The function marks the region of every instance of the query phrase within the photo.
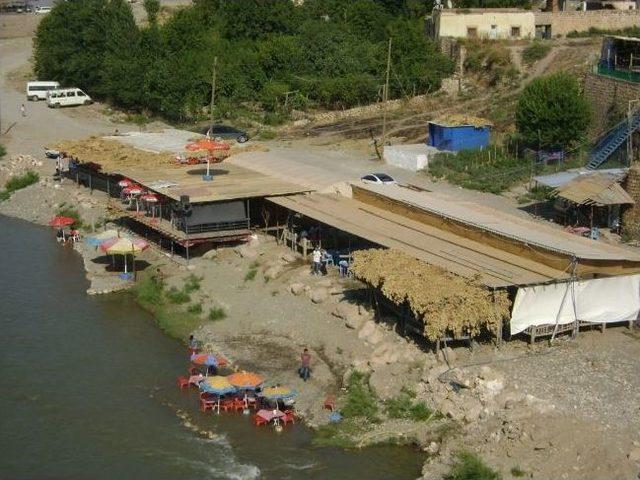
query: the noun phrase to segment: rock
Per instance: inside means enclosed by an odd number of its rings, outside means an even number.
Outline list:
[[[307,291],[308,287],[304,284],[299,282],[295,283],[292,283],[289,287],[290,292],[295,295],[299,295]]]
[[[369,363],[374,367],[378,365],[389,364],[393,363],[398,361],[399,356],[393,345],[384,343],[375,349],[370,358]]]
[[[462,409],[464,412],[464,421],[468,423],[473,423],[479,419],[483,411],[482,406],[478,400],[471,399],[463,404]]]
[[[218,250],[214,248],[206,252],[202,255],[202,258],[208,260],[213,260],[217,258],[218,256]]]
[[[439,383],[440,376],[449,370],[448,366],[439,364],[425,371],[422,377],[423,381],[428,384]]]
[[[256,258],[258,255],[257,251],[251,248],[247,245],[243,245],[235,249],[235,251],[240,257],[249,259]]]
[[[471,379],[463,372],[457,369],[454,369],[449,376],[449,381],[462,388],[471,388]]]
[[[431,441],[427,446],[423,448],[423,451],[431,455],[435,455],[439,452],[440,448],[440,444],[434,441]]]
[[[394,364],[386,365],[376,369],[372,372],[369,378],[369,385],[377,397],[384,401],[397,396],[402,386],[401,382],[405,380],[405,366],[401,364],[395,363]]]
[[[514,409],[516,405],[516,401],[513,399],[507,399],[504,404],[504,409],[509,410],[510,410]]]
[[[282,260],[287,263],[291,263],[295,261],[297,257],[292,253],[288,252],[285,252],[281,257]]]
[[[196,270],[196,265],[190,264],[191,265],[187,265],[186,268],[187,271],[192,271]]]
[[[317,304],[325,302],[329,297],[329,293],[327,289],[325,288],[315,288],[311,290],[310,289],[309,296],[312,302]]]
[[[456,404],[452,400],[447,398],[442,403],[439,410],[446,416],[454,420],[458,421],[463,420],[464,414]]]
[[[266,270],[264,274],[265,279],[273,280],[277,278],[283,271],[283,270],[282,266],[278,265],[274,265]]]
[[[356,330],[360,328],[366,319],[361,316],[357,315],[349,315],[345,320],[345,326],[348,328]]]
[[[631,450],[627,456],[630,461],[635,462],[639,462],[640,464],[640,447],[636,447]]]

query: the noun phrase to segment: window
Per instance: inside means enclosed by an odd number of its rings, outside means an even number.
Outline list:
[[[477,38],[478,34],[477,28],[475,27],[467,27],[467,37],[470,38]]]
[[[87,95],[82,91],[80,90],[77,91],[77,96],[79,97],[83,97]]]
[[[70,91],[68,92],[67,93],[67,97],[74,97],[76,96],[76,92],[74,91]]]
[[[521,35],[521,30],[519,26],[512,26],[511,29],[511,37],[515,38],[519,38]]]

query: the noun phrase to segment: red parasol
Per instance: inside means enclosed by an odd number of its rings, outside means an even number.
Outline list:
[[[123,188],[122,193],[126,194],[135,195],[139,195],[143,193],[144,192],[143,188],[137,185],[133,185]]]
[[[159,200],[158,196],[152,193],[148,193],[140,197],[141,199],[142,200],[148,203],[157,203]]]
[[[56,216],[49,222],[49,226],[57,228],[61,228],[74,224],[76,221],[76,219],[70,217],[60,216]]]
[[[230,148],[229,144],[208,139],[202,139],[195,142],[186,145],[185,148],[188,151],[200,151],[204,150],[209,151],[220,151],[229,150]]]
[[[118,186],[123,187],[130,187],[134,185],[134,182],[126,178],[124,178],[118,182]]]

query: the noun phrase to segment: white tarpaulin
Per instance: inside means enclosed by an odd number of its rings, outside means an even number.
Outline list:
[[[519,288],[514,303],[510,325],[511,334],[517,334],[532,326],[554,324],[565,325],[578,320],[591,323],[610,323],[640,319],[640,275],[630,275],[538,286]]]

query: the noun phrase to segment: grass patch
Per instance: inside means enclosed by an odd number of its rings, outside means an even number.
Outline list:
[[[640,27],[629,27],[624,29],[612,30],[602,29],[595,27],[591,27],[588,31],[576,32],[578,31],[573,31],[567,34],[567,38],[580,38],[597,36],[606,35],[614,35],[632,37],[640,37]]]
[[[416,421],[427,421],[436,417],[437,413],[430,409],[426,403],[421,401],[416,402],[414,399],[415,397],[415,392],[403,390],[400,395],[387,401],[385,404],[385,409],[388,416],[392,418],[410,419]]]
[[[483,40],[469,40],[465,42],[467,49],[467,54],[464,64],[466,70],[480,74],[487,79],[490,85],[495,85],[513,82],[518,76],[518,70],[513,66],[509,49],[504,45],[498,42]]]
[[[458,453],[456,457],[456,461],[450,472],[444,477],[447,480],[501,480],[502,477],[499,472],[495,471],[484,463],[482,459],[475,454],[470,452],[463,451]]]
[[[158,280],[154,277],[148,277],[139,281],[134,288],[134,293],[137,299],[145,304],[158,305],[162,305],[164,302],[164,286],[161,281]]]
[[[261,130],[257,136],[257,139],[262,140],[271,140],[276,139],[277,135],[276,131],[272,130]]]
[[[551,49],[551,45],[542,41],[536,40],[523,50],[522,57],[523,62],[529,66],[542,59],[547,56]]]
[[[312,443],[315,446],[326,447],[353,448],[357,447],[356,439],[367,428],[363,423],[354,419],[345,419],[339,423],[332,423],[320,426],[316,431]]]
[[[527,475],[527,473],[518,466],[514,466],[510,471],[511,475],[514,477],[523,477]]]
[[[246,282],[254,280],[257,274],[258,270],[258,268],[254,266],[252,266],[247,272],[245,275],[244,280]]]
[[[156,321],[161,329],[174,338],[185,338],[199,326],[202,322],[202,318],[198,315],[187,312],[177,310],[173,308],[159,308],[155,310],[154,314]]]
[[[518,197],[518,203],[522,204],[527,203],[536,202],[542,202],[550,200],[552,197],[553,188],[545,186],[535,186],[529,190],[526,194]]]
[[[224,319],[227,317],[227,313],[224,307],[219,306],[215,306],[210,309],[208,317],[210,321],[215,321]]]
[[[0,159],[2,159],[6,154],[6,147],[5,149],[4,145],[0,144]]]
[[[192,293],[196,291],[200,290],[203,277],[201,277],[191,274],[186,280],[183,290],[187,293]]]
[[[171,287],[166,293],[166,297],[171,303],[178,304],[182,304],[190,302],[191,299],[189,293],[183,290],[180,290],[175,287]]]
[[[4,190],[0,192],[0,200],[7,200],[16,191],[28,187],[28,186],[38,182],[40,178],[38,173],[31,170],[27,170],[23,175],[15,176],[9,179],[5,184]],[[0,157],[1,158],[4,154],[1,154]]]
[[[188,312],[192,314],[200,314],[203,312],[203,308],[201,303],[194,303],[196,304],[191,304],[187,309]]]
[[[368,376],[354,370],[349,377],[348,382],[348,390],[345,399],[345,403],[341,411],[344,418],[352,418],[361,417],[373,422],[379,421],[378,416],[378,402],[368,383]]]

